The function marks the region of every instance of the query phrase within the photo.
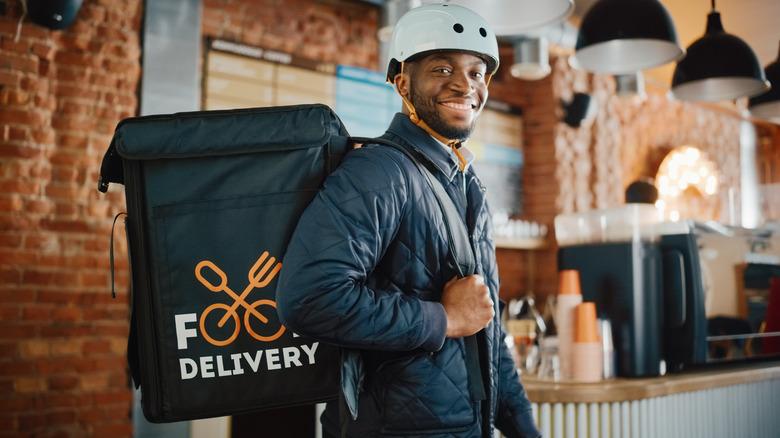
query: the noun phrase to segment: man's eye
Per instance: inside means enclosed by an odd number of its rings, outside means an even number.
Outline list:
[[[440,68],[433,70],[438,73],[449,73],[450,71],[450,69],[444,68]]]

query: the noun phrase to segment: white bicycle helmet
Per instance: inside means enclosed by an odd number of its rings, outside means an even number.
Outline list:
[[[496,36],[484,19],[472,10],[452,4],[429,4],[412,9],[401,17],[394,28],[389,47],[387,78],[390,83],[399,71],[401,63],[417,56],[443,51],[473,52],[487,61],[487,75],[493,75],[499,66],[499,54]]]

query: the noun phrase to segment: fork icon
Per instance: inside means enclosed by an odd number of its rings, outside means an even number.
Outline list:
[[[239,334],[241,326],[237,309],[240,305],[245,308],[244,317],[244,324],[248,333],[256,339],[265,342],[270,342],[280,337],[285,330],[285,326],[281,325],[279,330],[269,336],[263,336],[255,332],[249,322],[252,315],[266,325],[270,320],[258,311],[258,307],[264,305],[276,308],[275,300],[262,299],[248,304],[245,299],[252,290],[262,288],[268,285],[281,269],[282,263],[276,263],[275,257],[268,258],[269,253],[265,251],[254,264],[248,274],[249,283],[240,295],[236,294],[227,284],[227,275],[211,261],[203,260],[195,267],[195,274],[198,280],[212,292],[225,292],[234,300],[233,304],[216,303],[207,307],[200,318],[200,330],[206,340],[215,346],[223,346],[232,343]],[[232,317],[235,327],[231,336],[224,340],[219,340],[210,336],[206,329],[206,323],[207,315],[216,310],[224,310],[224,314],[219,320],[217,326],[221,329],[228,321]],[[219,284],[215,285],[203,276],[202,272],[204,268],[208,268],[219,277]]]

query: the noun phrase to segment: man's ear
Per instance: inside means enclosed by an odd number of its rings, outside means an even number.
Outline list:
[[[394,78],[394,83],[398,91],[401,96],[408,97],[409,91],[409,77],[407,73],[398,73]]]

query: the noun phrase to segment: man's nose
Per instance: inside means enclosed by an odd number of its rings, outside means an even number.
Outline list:
[[[453,74],[451,84],[452,89],[459,91],[466,94],[473,90],[474,86],[469,75],[466,71],[458,71]]]

